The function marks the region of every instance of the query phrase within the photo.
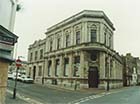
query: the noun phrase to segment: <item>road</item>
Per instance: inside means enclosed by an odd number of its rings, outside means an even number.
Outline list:
[[[67,103],[72,101],[78,99],[88,96],[90,96],[90,94],[78,92],[79,91],[74,92],[76,91],[64,90],[58,90],[50,88],[49,88],[46,86],[39,85],[35,84],[27,84],[19,82],[17,84],[17,93],[21,94],[20,95],[25,97],[26,98],[34,99],[39,102],[44,104],[51,103],[55,104],[59,103],[63,104],[61,103]],[[15,81],[9,80],[8,83],[8,88],[9,90],[13,90],[14,82]]]
[[[27,84],[19,82],[18,83],[17,88],[17,92],[22,96],[24,96],[24,98],[32,99],[35,101],[40,102],[40,104],[75,104],[140,104],[140,86],[131,87],[119,90],[115,90],[110,92],[106,92],[101,94],[96,95],[93,93],[85,93],[77,91],[63,90],[59,90],[51,88],[49,88],[46,86],[39,85],[35,84]],[[14,82],[12,81],[8,81],[8,88],[9,90],[13,90]]]
[[[91,98],[81,101],[77,102],[77,104],[140,104],[140,86],[134,86],[136,87],[131,87],[122,91],[115,93],[110,94],[103,96],[94,96]]]

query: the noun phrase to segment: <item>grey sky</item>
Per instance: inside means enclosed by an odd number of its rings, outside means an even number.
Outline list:
[[[85,9],[88,10],[103,10],[105,13],[113,23],[116,29],[114,33],[114,49],[120,53],[120,54],[124,54],[128,52],[130,52],[135,56],[140,56],[140,46],[139,48],[140,40],[140,28],[139,24],[140,22],[140,11],[139,13],[140,7],[140,1],[138,0],[21,0],[21,1],[23,5],[24,9],[18,13],[17,12],[15,27],[15,33],[20,37],[19,40],[17,52],[17,55],[24,56],[26,60],[27,58],[27,53],[29,44],[31,44],[36,40],[44,38],[45,36],[44,32],[45,32],[47,28],[81,11]]]

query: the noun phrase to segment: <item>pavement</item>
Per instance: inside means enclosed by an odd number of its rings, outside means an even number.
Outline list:
[[[29,104],[29,103],[22,99],[18,97],[15,98],[17,99],[13,99],[13,97],[12,93],[7,92],[6,98],[6,102],[5,100],[6,104]]]

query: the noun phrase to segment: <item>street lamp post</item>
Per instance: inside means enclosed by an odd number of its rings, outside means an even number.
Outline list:
[[[17,80],[18,73],[19,67],[17,67],[16,71],[16,75],[14,88],[13,93],[13,99],[17,98],[16,97],[16,92]]]
[[[13,99],[17,98],[16,97],[16,93],[17,81],[18,72],[19,68],[21,65],[21,61],[18,56],[18,59],[16,61],[16,67],[17,65],[16,74],[15,83],[13,93]]]

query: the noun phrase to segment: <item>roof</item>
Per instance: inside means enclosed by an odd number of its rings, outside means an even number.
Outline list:
[[[84,10],[80,12],[64,20],[60,22],[55,25],[54,25],[47,29],[47,30],[46,34],[54,30],[55,29],[61,27],[59,26],[63,26],[69,23],[74,21],[83,17],[87,17],[98,18],[103,18],[109,25],[114,31],[115,29],[112,22],[110,20],[103,11],[88,10]]]
[[[7,37],[14,38],[15,41],[14,41],[16,44],[18,37],[18,36],[11,32],[7,29],[5,28],[1,25],[0,26],[0,35],[7,36]]]

